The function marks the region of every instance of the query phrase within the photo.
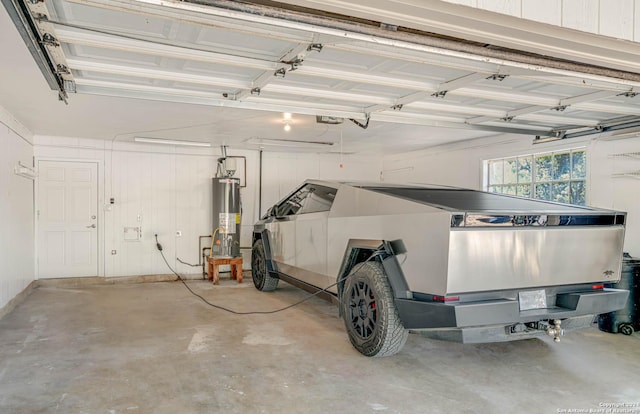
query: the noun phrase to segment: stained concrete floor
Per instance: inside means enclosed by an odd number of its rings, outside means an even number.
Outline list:
[[[446,413],[509,413],[614,412],[640,412],[640,337],[608,334],[592,329],[569,334],[559,345],[546,338],[486,345],[466,345],[436,341],[411,335],[403,351],[390,358],[365,358],[351,347],[334,305],[315,298],[295,308],[273,315],[236,316],[205,306],[177,282],[159,283],[39,287],[0,322],[0,413]],[[203,281],[187,282],[210,301],[239,310],[268,310],[284,306],[304,297],[305,293],[284,283],[275,293],[257,292],[249,280],[241,285],[224,279],[218,287]]]

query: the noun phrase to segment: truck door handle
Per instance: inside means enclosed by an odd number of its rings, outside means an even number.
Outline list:
[[[93,224],[89,226],[86,226],[86,228],[96,228],[96,224]]]

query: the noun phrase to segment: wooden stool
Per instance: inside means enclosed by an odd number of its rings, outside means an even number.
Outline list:
[[[242,283],[243,278],[242,271],[242,267],[243,261],[242,257],[229,258],[225,257],[207,257],[208,265],[208,279],[214,283],[212,284],[219,285],[219,265],[231,265],[231,279],[237,279],[238,283]]]

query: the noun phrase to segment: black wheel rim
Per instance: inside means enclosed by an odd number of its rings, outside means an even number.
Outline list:
[[[353,332],[362,339],[366,340],[370,338],[374,335],[376,329],[378,316],[377,302],[374,292],[366,281],[362,280],[358,280],[352,286],[349,293],[349,315]]]
[[[266,268],[265,261],[263,255],[258,252],[254,251],[252,258],[252,274],[255,285],[259,288],[264,283]]]

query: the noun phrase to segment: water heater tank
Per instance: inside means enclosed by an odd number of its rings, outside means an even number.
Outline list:
[[[212,197],[214,238],[212,252],[213,256],[227,257],[236,257],[240,256],[240,239],[241,217],[240,186],[240,179],[231,177],[225,178],[216,177],[212,179],[213,199]]]

